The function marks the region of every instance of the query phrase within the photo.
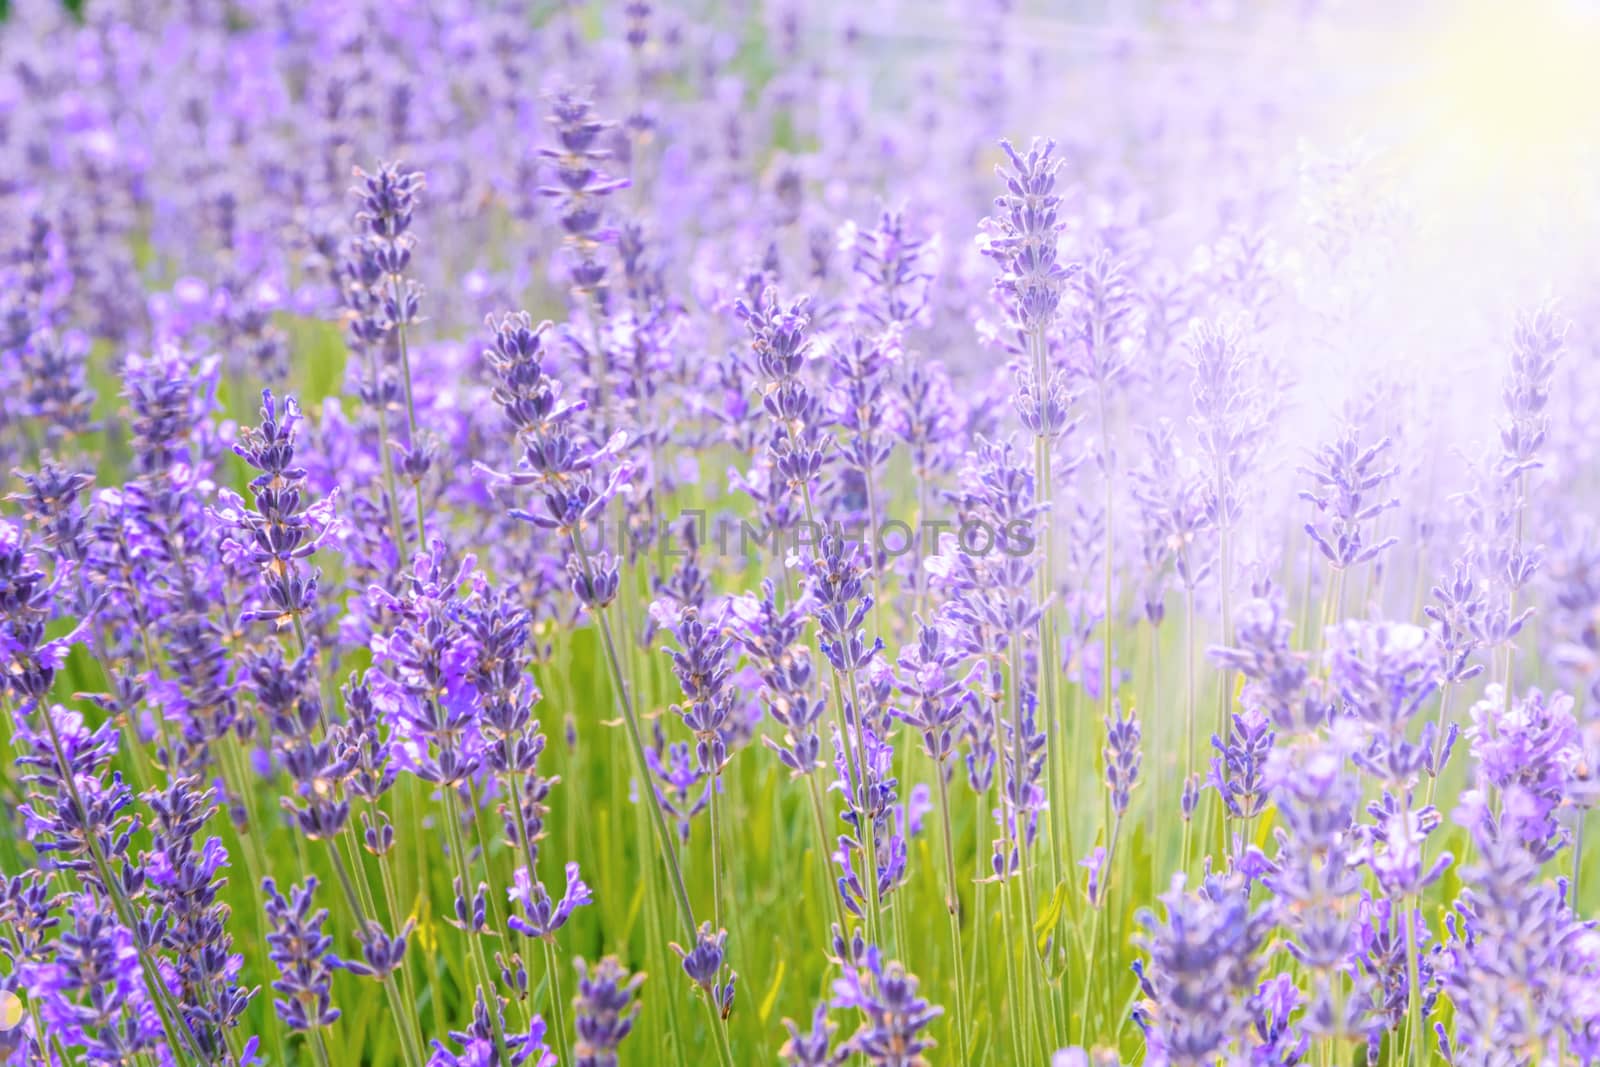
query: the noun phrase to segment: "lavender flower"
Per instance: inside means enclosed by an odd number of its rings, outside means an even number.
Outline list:
[[[725,983],[721,978],[725,957],[726,930],[718,930],[713,934],[710,923],[703,923],[698,930],[695,944],[687,950],[675,944],[670,946],[681,961],[684,972],[706,995],[722,1019],[728,1019],[733,1007],[737,974],[730,969]]]
[[[1568,785],[1581,758],[1578,728],[1573,716],[1574,699],[1561,693],[1548,696],[1536,689],[1528,690],[1521,699],[1511,702],[1508,714],[1500,685],[1492,685],[1471,711],[1473,725],[1468,734],[1480,786],[1516,795],[1517,801],[1513,811],[1521,845],[1540,861],[1548,859],[1568,842],[1570,833],[1558,820]]]
[[[300,1031],[329,1026],[339,1018],[340,1012],[331,1005],[332,968],[329,959],[333,938],[322,930],[328,916],[326,909],[313,910],[317,880],[312,876],[301,885],[292,887],[287,901],[270,877],[263,880],[262,891],[266,897],[265,910],[273,929],[267,934],[270,960],[279,968],[280,978],[272,983],[272,989],[281,996],[273,1002],[277,1013],[291,1029]]]
[[[514,883],[508,890],[509,899],[521,907],[525,916],[513,915],[507,919],[507,926],[530,938],[553,939],[555,934],[568,920],[576,908],[593,902],[590,888],[578,877],[578,863],[568,863],[565,868],[566,887],[559,901],[553,901],[542,882],[534,881],[527,867],[518,867],[514,875]]]
[[[598,260],[598,248],[611,238],[603,224],[605,199],[630,184],[627,179],[609,176],[603,168],[611,153],[599,143],[612,124],[593,116],[591,102],[573,94],[560,94],[553,100],[550,121],[556,132],[556,146],[540,149],[540,155],[548,162],[555,184],[540,188],[540,194],[557,200],[558,220],[571,250],[571,280],[576,292],[585,293],[601,289],[608,268]]]
[[[1514,330],[1511,364],[1502,388],[1506,419],[1501,428],[1500,476],[1508,480],[1516,479],[1541,466],[1539,455],[1549,429],[1548,404],[1556,362],[1564,347],[1567,326],[1550,307],[1543,307],[1519,317]]]
[[[868,946],[834,983],[831,1005],[835,1010],[856,1009],[862,1014],[862,1023],[846,1043],[848,1048],[876,1067],[924,1067],[928,1062],[923,1054],[935,1044],[922,1033],[943,1011],[918,994],[919,981],[897,962],[884,960],[876,946]]]
[[[1119,819],[1126,813],[1132,788],[1138,782],[1141,760],[1140,744],[1141,736],[1139,724],[1131,710],[1124,718],[1118,705],[1114,717],[1105,721],[1107,738],[1102,755],[1114,815]]]
[[[1212,877],[1196,891],[1187,892],[1180,874],[1162,899],[1166,914],[1164,921],[1148,910],[1139,915],[1146,932],[1139,941],[1149,955],[1149,964],[1138,967],[1141,986],[1149,1002],[1134,1013],[1158,1062],[1178,1064],[1208,1063],[1225,1052],[1249,1024],[1246,999],[1261,964],[1257,955],[1272,923],[1265,911],[1252,908],[1241,883]]]
[[[832,1040],[838,1026],[829,1020],[826,1004],[819,1004],[814,1013],[810,1029],[802,1031],[793,1020],[785,1019],[783,1023],[789,1034],[789,1038],[779,1052],[787,1067],[840,1067],[850,1056],[848,1048],[835,1048]]]
[[[1316,489],[1301,492],[1301,498],[1313,504],[1319,518],[1327,516],[1327,526],[1315,521],[1306,523],[1305,530],[1333,568],[1343,569],[1372,560],[1399,541],[1396,536],[1373,542],[1362,532],[1385,512],[1398,506],[1398,499],[1381,495],[1384,485],[1395,475],[1395,467],[1384,467],[1383,455],[1392,442],[1387,438],[1363,449],[1357,427],[1347,427],[1334,444],[1325,446],[1316,453],[1316,467],[1301,470],[1315,482]]]
[[[592,967],[580,959],[576,964],[579,975],[578,992],[573,1002],[576,1019],[577,1042],[574,1048],[575,1067],[615,1067],[619,1063],[618,1048],[632,1030],[640,1008],[633,997],[645,978],[642,974],[630,975],[614,957],[606,957]]]

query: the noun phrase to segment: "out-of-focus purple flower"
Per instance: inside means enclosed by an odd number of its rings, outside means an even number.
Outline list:
[[[458,1053],[449,1050],[440,1040],[433,1041],[433,1051],[428,1060],[428,1067],[483,1067],[488,1064],[497,1067],[558,1067],[558,1060],[545,1043],[547,1026],[541,1015],[532,1015],[526,1030],[506,1032],[503,1012],[498,1006],[491,1008],[485,1001],[480,990],[474,1005],[473,1020],[469,1028],[463,1031],[451,1031],[449,1036],[462,1050]],[[501,1056],[498,1033],[503,1033],[505,1053]],[[501,1018],[498,1022],[490,1016],[491,1011],[500,1012]]]
[[[673,633],[682,648],[667,650],[686,702],[676,707],[685,725],[694,735],[699,770],[714,776],[719,775],[727,758],[726,734],[733,711],[734,693],[730,685],[731,668],[728,661],[733,641],[719,626],[706,624],[693,609],[684,609],[674,623]]]
[[[834,981],[831,1005],[835,1010],[856,1009],[862,1014],[862,1023],[845,1044],[848,1049],[876,1067],[924,1067],[928,1062],[923,1054],[935,1044],[924,1032],[932,1021],[944,1011],[918,995],[918,980],[897,962],[885,962],[876,946],[866,946],[853,962],[844,966],[841,976]]]
[[[1279,974],[1262,981],[1253,995],[1251,1004],[1253,1039],[1249,1062],[1254,1067],[1295,1067],[1304,1061],[1310,1040],[1295,1024],[1295,1014],[1303,1003],[1303,996],[1291,975]]]
[[[241,956],[233,952],[233,940],[226,927],[229,908],[217,898],[226,881],[222,875],[228,856],[218,837],[197,840],[215,809],[210,790],[196,791],[190,779],[178,778],[160,792],[153,791],[143,797],[151,810],[151,849],[141,856],[148,874],[147,893],[151,906],[136,932],[144,944],[159,945],[169,953],[176,980],[174,995],[195,1051],[205,1057],[221,1057],[228,1052],[227,1032],[238,1026],[254,992],[240,985]]]
[[[1108,249],[1102,249],[1072,274],[1074,305],[1069,313],[1069,338],[1075,349],[1071,356],[1076,372],[1103,393],[1113,390],[1124,382],[1134,371],[1136,335],[1140,327],[1135,297],[1122,265]]]
[[[269,389],[262,393],[259,426],[247,431],[234,451],[260,473],[250,484],[255,507],[247,507],[235,497],[216,512],[219,520],[236,533],[238,551],[247,554],[258,568],[261,583],[256,605],[240,614],[241,620],[271,621],[277,628],[302,630],[304,618],[315,609],[319,571],[303,569],[302,561],[314,552],[332,524],[331,499],[311,508],[304,504],[306,469],[296,465],[296,439],[301,413],[293,397],[286,398],[281,408]]]
[[[1315,507],[1318,519],[1304,524],[1306,532],[1332,566],[1341,570],[1372,560],[1399,540],[1392,536],[1370,544],[1364,530],[1386,511],[1399,505],[1398,498],[1384,496],[1384,486],[1394,475],[1397,468],[1385,465],[1384,454],[1392,442],[1386,437],[1372,446],[1362,447],[1359,427],[1348,426],[1335,442],[1315,452],[1315,465],[1300,471],[1312,479],[1316,487],[1299,495]]]
[[[42,1020],[55,1042],[71,1049],[81,1049],[86,1062],[101,1064],[125,1063],[139,1056],[165,1053],[161,1019],[145,994],[132,935],[106,911],[104,903],[88,893],[73,896],[66,911],[68,921],[56,943],[55,957],[40,976]]]
[[[1138,918],[1145,931],[1137,941],[1148,955],[1148,962],[1135,967],[1148,1002],[1135,1009],[1134,1018],[1145,1033],[1154,1063],[1205,1064],[1224,1054],[1250,1027],[1249,999],[1262,963],[1258,955],[1274,922],[1265,909],[1253,909],[1241,880],[1210,877],[1195,892],[1186,891],[1181,873],[1162,897],[1165,919],[1145,909]]]
[[[1169,569],[1185,589],[1193,590],[1210,573],[1211,559],[1198,543],[1207,525],[1202,496],[1204,483],[1200,472],[1179,453],[1174,426],[1170,420],[1162,419],[1144,430],[1145,461],[1132,470],[1133,496],[1139,510],[1144,533],[1144,558],[1149,571],[1146,581],[1145,614],[1152,623],[1159,623],[1165,611],[1164,592]]]
[[[827,1004],[818,1004],[814,1012],[810,1028],[803,1031],[797,1023],[789,1019],[782,1020],[790,1036],[778,1052],[786,1067],[841,1067],[850,1056],[848,1045],[836,1049],[833,1045],[833,1037],[838,1027],[828,1019]]]
[[[804,601],[782,608],[778,607],[774,583],[764,580],[760,597],[745,596],[730,601],[734,625],[731,630],[760,674],[762,700],[769,715],[785,730],[781,741],[765,736],[762,741],[778,753],[780,759],[795,775],[809,774],[823,766],[822,741],[817,727],[825,712],[825,701],[813,695],[813,668],[809,651],[802,642],[808,605]]]
[[[1438,812],[1431,805],[1412,810],[1409,797],[1402,799],[1386,791],[1381,799],[1368,805],[1368,813],[1375,823],[1361,827],[1359,831],[1367,845],[1353,857],[1365,861],[1372,871],[1384,893],[1395,900],[1413,897],[1438,880],[1453,860],[1448,852],[1435,856],[1425,867],[1424,844],[1441,820]]]
[[[1357,964],[1373,984],[1378,998],[1375,1014],[1381,1018],[1382,1026],[1369,1033],[1368,1058],[1377,1055],[1376,1043],[1384,1031],[1397,1035],[1407,1013],[1410,997],[1407,931],[1404,924],[1411,923],[1410,943],[1416,950],[1422,1019],[1432,1015],[1438,999],[1434,952],[1425,950],[1431,938],[1427,924],[1414,908],[1400,906],[1393,897],[1373,898],[1365,893],[1359,907],[1354,956]]]
[[[953,671],[962,658],[947,635],[936,625],[928,625],[919,621],[917,644],[905,648],[898,660],[900,691],[912,700],[909,708],[895,713],[897,718],[921,732],[926,753],[944,772],[944,766],[953,754],[956,731],[966,715],[966,708],[973,699],[964,679],[955,677]]]
[[[1213,759],[1209,782],[1218,792],[1230,816],[1248,822],[1260,814],[1267,806],[1266,767],[1276,736],[1264,715],[1257,711],[1246,711],[1232,715],[1232,728],[1226,741],[1214,734],[1210,741],[1217,754]]]
[[[553,98],[549,120],[556,133],[556,145],[538,150],[547,163],[554,183],[540,188],[540,193],[557,201],[558,221],[571,250],[571,282],[577,291],[585,293],[602,288],[608,268],[599,258],[599,248],[615,237],[604,225],[605,199],[630,185],[629,180],[608,175],[603,168],[613,153],[600,140],[614,125],[594,115],[592,102],[567,92]]]
[[[1306,654],[1291,647],[1292,624],[1284,617],[1284,606],[1281,597],[1255,598],[1241,605],[1234,617],[1234,648],[1212,647],[1210,657],[1224,667],[1239,672],[1246,681],[1240,698],[1245,707],[1264,713],[1278,729],[1298,734],[1311,731],[1326,721],[1331,710],[1310,670]]]
[[[1252,357],[1247,351],[1244,339],[1236,329],[1225,324],[1203,323],[1196,327],[1187,344],[1193,374],[1191,392],[1194,414],[1191,419],[1205,467],[1214,473],[1203,491],[1203,507],[1209,523],[1222,531],[1236,526],[1243,514],[1242,480],[1252,468],[1266,429],[1257,388],[1251,379]],[[1221,580],[1230,584],[1233,576],[1221,575]]]
[[[618,1050],[622,1041],[631,1033],[639,1011],[634,995],[645,977],[641,974],[630,975],[615,957],[608,956],[592,967],[580,959],[575,962],[579,976],[578,991],[574,999],[576,1042],[573,1050],[575,1067],[618,1067]]]
[[[861,285],[860,311],[884,329],[904,329],[919,323],[926,317],[929,285],[932,279],[929,262],[937,247],[937,239],[914,234],[904,212],[884,210],[875,229],[856,232],[851,243],[852,268]]]
[[[1542,862],[1555,854],[1569,840],[1569,831],[1557,820],[1573,772],[1583,756],[1571,697],[1560,693],[1548,695],[1531,688],[1507,707],[1501,685],[1490,685],[1483,700],[1474,705],[1469,737],[1480,785],[1516,797],[1516,804],[1506,803],[1524,847]]]
[[[1127,811],[1131,791],[1138,781],[1141,762],[1140,740],[1141,734],[1138,721],[1131,708],[1125,717],[1121,715],[1120,706],[1116,706],[1112,717],[1106,719],[1107,740],[1102,753],[1107,785],[1114,814],[1119,818]]]
[[[1452,1063],[1555,1062],[1562,1047],[1586,1057],[1593,1055],[1595,1008],[1592,992],[1600,970],[1600,951],[1592,924],[1573,914],[1565,883],[1540,880],[1538,862],[1523,846],[1516,834],[1499,831],[1495,820],[1484,812],[1468,816],[1478,860],[1462,871],[1466,886],[1445,924],[1450,934],[1433,966],[1454,1009],[1452,1028],[1435,1023],[1441,1053]]]
[[[1451,580],[1434,586],[1431,594],[1434,602],[1424,607],[1424,613],[1438,625],[1437,634],[1443,657],[1442,681],[1457,684],[1471,679],[1483,671],[1483,665],[1470,663],[1471,655],[1486,642],[1483,621],[1487,603],[1486,594],[1475,581],[1466,560],[1457,560]]]
[[[1107,849],[1103,846],[1096,846],[1087,857],[1079,861],[1079,865],[1087,871],[1086,898],[1091,906],[1099,907],[1100,903],[1101,887],[1107,859]]]
[[[995,168],[1007,191],[994,201],[999,213],[985,221],[984,253],[1000,263],[1002,274],[995,285],[1005,298],[1018,331],[1025,333],[1048,328],[1054,322],[1065,286],[1072,272],[1057,260],[1057,243],[1064,224],[1059,217],[1061,198],[1056,189],[1057,175],[1065,160],[1054,155],[1055,142],[1035,139],[1025,155],[1018,153],[1007,140],[999,142],[1011,166]]]
[[[1352,997],[1335,995],[1335,986],[1344,983],[1342,972],[1352,947],[1353,929],[1346,904],[1361,887],[1354,822],[1361,787],[1349,765],[1348,752],[1357,745],[1353,724],[1335,728],[1332,738],[1274,751],[1267,765],[1267,784],[1282,823],[1276,832],[1279,848],[1274,870],[1263,879],[1281,906],[1288,934],[1287,951],[1311,973],[1311,992],[1305,1029],[1315,1036],[1350,1033],[1349,1015],[1336,1012],[1335,1004],[1342,1001],[1348,1009]]]
[[[1419,740],[1411,741],[1407,732],[1411,721],[1438,686],[1439,651],[1430,632],[1409,623],[1372,623],[1349,621],[1328,632],[1330,683],[1343,700],[1346,712],[1365,724],[1369,742],[1357,756],[1359,766],[1386,782],[1400,784],[1424,768],[1434,751],[1435,722],[1424,723]]]
[[[1501,444],[1500,472],[1502,479],[1513,480],[1541,465],[1539,454],[1545,442],[1550,420],[1547,410],[1556,362],[1564,347],[1568,324],[1551,307],[1545,306],[1519,317],[1514,328],[1511,364],[1501,388],[1507,415],[1500,432]]]

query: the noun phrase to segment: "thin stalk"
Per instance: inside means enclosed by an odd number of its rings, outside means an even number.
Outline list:
[[[842,935],[849,932],[850,926],[841,894],[829,874],[832,852],[826,826],[823,800],[815,773],[805,774],[818,842],[820,868],[822,873],[825,893],[832,899],[837,923]]]
[[[544,956],[551,989],[549,1027],[554,1032],[559,1064],[573,1064],[564,1021],[565,1010],[558,955],[553,937],[542,938]]]
[[[390,275],[392,297],[401,317],[394,325],[397,347],[402,369],[408,433],[408,446],[414,451],[417,447],[417,425],[413,389],[413,383],[404,313],[405,305],[400,285],[401,279],[399,274]],[[425,550],[425,516],[419,479],[412,482],[416,515],[418,547],[419,551]]]
[[[672,891],[691,944],[697,936],[692,907],[676,851],[672,846],[663,814],[649,791],[650,781],[643,740],[605,609],[596,605],[593,610],[598,622],[612,678],[635,761],[635,770],[645,785],[643,805],[650,811],[658,847],[668,869]],[[719,1054],[726,1067],[734,1067],[726,1029],[726,1021],[706,997],[718,1043]],[[587,579],[592,579],[589,559],[579,536],[574,531],[572,540],[581,561]]]
[[[1014,930],[1008,880],[1001,880],[998,885],[1000,899],[1003,936],[1001,940],[1005,961],[1007,992],[1007,1011],[1012,1039],[1013,1062],[1024,1063],[1029,1057],[1024,1054],[1024,1033],[1031,1033],[1031,1028],[1025,1032],[1018,993],[1018,980],[1015,956],[1017,939]],[[1003,845],[1009,854],[1010,832],[1003,831],[1004,839]]]
[[[421,1067],[422,1058],[418,1049],[413,1043],[410,1028],[399,1021],[405,1016],[407,1005],[402,1001],[392,973],[383,974],[381,981],[390,1009],[396,1020],[396,1028],[401,1037],[402,1047],[409,1067]],[[335,842],[330,842],[329,852],[338,881],[359,924],[365,929],[367,921],[348,870]],[[498,1011],[491,1011],[491,1017],[497,1019]],[[503,1034],[498,1039],[503,1046]]]
[[[1026,754],[1021,675],[1022,664],[1019,635],[1013,635],[1011,644],[1014,729],[1011,791],[1015,807],[1010,817],[1014,818],[1013,839],[1018,852],[1020,869],[1017,875],[1020,885],[1023,912],[1022,925],[1023,948],[1028,968],[1030,1034],[1035,1030],[1043,1032],[1044,1024],[1039,1018],[1037,999],[1043,992],[1043,968],[1032,934],[1032,925],[1036,916],[1031,878],[1030,853],[1028,846],[1023,805],[1026,782]]]
[[[955,1021],[959,1044],[956,1060],[962,1063],[971,1053],[970,1027],[966,1002],[966,975],[960,913],[960,899],[955,858],[948,783],[946,769],[942,762],[936,762],[935,767],[940,813],[942,822],[946,888],[946,908],[949,916],[952,947],[957,979],[955,985]]]
[[[839,670],[830,663],[830,674],[833,684],[836,725],[839,732],[839,743],[845,756],[846,786],[852,791],[852,803],[856,802],[865,786],[866,754],[861,708],[855,706],[855,758],[852,760],[850,723]],[[863,844],[866,849],[866,880],[871,905],[864,919],[869,939],[874,945],[882,945],[878,924],[881,917],[878,911],[876,854],[872,818],[863,819],[862,834]],[[814,511],[810,488],[809,484],[803,486],[802,498],[808,525],[815,530]],[[850,697],[852,706],[860,703],[853,672],[849,673]]]
[[[1420,902],[1414,898],[1409,912],[1402,910],[1402,920],[1405,924],[1408,1006],[1407,1062],[1413,1067],[1419,1067],[1423,1057],[1422,1018],[1418,955],[1415,931],[1415,921],[1421,917]]]
[[[1197,623],[1194,585],[1189,581],[1186,585],[1186,619],[1185,623],[1186,657],[1185,727],[1186,745],[1185,773],[1182,788],[1186,790],[1194,776],[1197,756],[1196,716],[1196,627]],[[1183,818],[1182,868],[1187,873],[1192,858],[1193,822],[1191,813]]]
[[[1042,721],[1046,733],[1050,796],[1062,810],[1059,819],[1052,813],[1046,820],[1051,849],[1053,884],[1062,885],[1073,857],[1069,805],[1065,803],[1064,790],[1072,780],[1069,767],[1058,767],[1068,756],[1057,735],[1061,729],[1057,673],[1058,645],[1052,601],[1055,589],[1055,569],[1053,523],[1053,484],[1051,443],[1041,420],[1041,431],[1035,434],[1034,463],[1035,497],[1044,510],[1043,565],[1037,576],[1037,595],[1041,610],[1039,626],[1038,686]],[[1042,326],[1028,331],[1026,342],[1043,415],[1048,368],[1045,332]],[[1069,894],[1073,924],[1078,921],[1076,900]],[[1062,749],[1062,761],[1055,759],[1056,749]]]
[[[245,808],[246,829],[237,834],[253,888],[257,890],[262,886],[265,863],[260,852],[259,825],[255,814],[247,779],[243,771],[237,735],[230,732],[221,745],[218,760],[218,767],[225,785],[237,795]],[[279,1059],[286,1059],[286,1047],[281,1029],[275,1027],[273,1036]],[[258,933],[263,929],[264,904],[256,894],[252,892],[252,898],[256,900],[255,922]],[[254,956],[259,950],[259,943],[249,947]],[[228,780],[230,768],[235,779],[231,784]]]
[[[1091,1028],[1090,1002],[1096,968],[1100,956],[1102,928],[1106,925],[1105,914],[1109,905],[1109,893],[1116,847],[1120,831],[1121,818],[1113,821],[1102,869],[1104,876],[1099,887],[1099,900],[1094,909],[1094,920],[1088,943],[1086,973],[1080,1013],[1080,1044],[1088,1046],[1091,1035],[1097,1032]],[[1105,953],[1109,956],[1109,944]],[[1098,1023],[1098,1016],[1093,1022]]]
[[[664,817],[650,792],[644,792],[644,805],[652,814],[652,825],[660,852],[668,870],[671,890],[682,922],[691,941],[697,936],[693,912],[676,850],[672,845]],[[618,698],[624,714],[624,721],[636,764],[636,773],[642,776],[646,787],[650,785],[649,774],[642,737],[631,699],[627,694],[613,637],[603,608],[596,611]]]
[[[311,1047],[318,1067],[330,1067],[329,1057],[324,1040],[318,1027],[314,1027],[308,1031],[308,1043]]]
[[[722,917],[724,893],[721,849],[722,827],[720,814],[721,808],[720,797],[721,775],[720,770],[713,775],[710,792],[709,809],[710,824],[709,828],[713,889],[713,929],[722,929]]]
[[[402,572],[409,566],[406,532],[399,508],[388,421],[387,407],[383,400],[381,365],[379,356],[369,344],[367,350],[373,382],[373,393],[377,401],[375,405],[378,420],[380,457],[384,483],[384,490],[392,528],[399,568]]]
[[[1580,809],[1577,816],[1573,842],[1573,859],[1571,876],[1570,905],[1574,912],[1581,913],[1580,883],[1582,871],[1582,865],[1586,809]]]
[[[1452,687],[1449,683],[1445,683],[1442,688],[1436,722],[1434,765],[1436,772],[1443,773],[1439,763],[1443,754],[1446,725],[1448,721],[1448,709]],[[1429,781],[1426,797],[1426,805],[1433,806],[1440,774],[1436,773]]]
[[[496,884],[493,867],[490,861],[489,842],[484,830],[481,805],[478,788],[475,780],[469,779],[469,794],[472,805],[472,819],[484,870],[485,880],[488,886],[488,894],[490,918],[496,929],[506,929],[501,902],[507,899]],[[530,877],[535,872],[530,871]]]
[[[649,965],[655,973],[666,973],[669,965],[664,945],[666,940],[662,933],[662,920],[657,882],[662,877],[658,865],[646,862],[642,874],[648,883],[644,896],[646,932],[649,939],[646,950]],[[657,1031],[658,1040],[671,1040],[680,1067],[687,1067],[684,1044],[680,1037],[684,1032],[679,1023],[679,998],[674,995],[663,998],[667,1007],[666,1029]],[[636,833],[640,841],[651,833],[645,826],[647,821],[641,805],[635,805]],[[612,758],[617,756],[614,744]]]
[[[879,946],[883,946],[881,926],[882,919],[881,902],[879,898],[875,819],[869,814],[860,820],[861,840],[866,850],[864,879],[868,895],[868,926],[870,939]],[[849,704],[854,710],[855,734],[858,757],[859,773],[855,786],[856,796],[853,802],[858,803],[865,791],[867,771],[864,716],[854,669],[844,672],[850,695]],[[840,673],[835,669],[833,673],[835,695],[841,720],[846,719],[846,703],[840,688]]]
[[[871,612],[873,621],[874,637],[882,638],[885,632],[883,627],[881,578],[878,565],[877,541],[880,529],[871,471],[862,471],[868,515],[869,528],[863,545],[869,562],[868,573],[873,600]]]
[[[387,915],[392,925],[400,925],[400,902],[387,852],[376,854]],[[402,966],[400,973],[406,1004],[417,1004],[412,968]],[[375,799],[369,799],[368,810],[375,818],[381,808]],[[410,1013],[410,1025],[420,1027],[420,1020]],[[414,1036],[420,1049],[421,1033],[419,1028]]]
[[[447,831],[447,842],[463,894],[471,894],[470,866],[460,824],[461,816],[458,798],[454,786],[442,783],[440,790],[445,800],[445,820]],[[505,1057],[505,1034],[497,1004],[498,994],[478,933],[470,929],[466,931],[469,953],[476,970],[476,979],[487,1001],[497,1049],[501,1056]]]

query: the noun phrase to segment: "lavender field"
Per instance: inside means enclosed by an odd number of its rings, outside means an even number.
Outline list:
[[[1344,3],[686,0],[296,4],[273,0],[25,0],[0,8],[0,784],[0,1064],[485,1067],[1554,1065],[1600,1063],[1599,826],[1600,614],[1600,9],[1586,1]]]

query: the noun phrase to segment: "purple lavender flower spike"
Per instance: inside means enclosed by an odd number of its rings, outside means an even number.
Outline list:
[[[918,993],[919,981],[897,962],[883,960],[877,946],[865,946],[854,964],[845,966],[842,975],[834,981],[831,1005],[835,1010],[857,1009],[863,1018],[861,1024],[847,1042],[845,1047],[876,1067],[925,1067],[928,1062],[923,1053],[934,1047],[934,1042],[923,1034],[931,1022],[943,1013],[942,1008],[931,1004]]]
[[[791,1019],[782,1020],[790,1036],[778,1052],[786,1067],[840,1067],[849,1057],[848,1047],[835,1047],[832,1041],[838,1026],[829,1020],[826,1004],[819,1004],[815,1010],[810,1028],[804,1031]]]
[[[532,880],[527,867],[518,867],[514,875],[514,885],[508,888],[508,896],[512,902],[520,905],[525,916],[513,915],[506,920],[510,927],[530,938],[551,939],[568,920],[576,908],[594,902],[589,887],[579,878],[578,863],[570,862],[565,867],[566,887],[559,901],[553,901],[542,883]]]
[[[1138,941],[1149,955],[1149,963],[1138,972],[1149,1003],[1135,1011],[1153,1054],[1163,1062],[1202,1063],[1224,1054],[1249,1025],[1249,1000],[1261,963],[1258,954],[1273,922],[1265,909],[1253,909],[1241,882],[1211,876],[1195,891],[1186,891],[1181,874],[1162,897],[1165,919],[1145,910],[1139,918],[1146,931]]]
[[[1107,740],[1102,753],[1106,776],[1107,787],[1111,794],[1112,809],[1118,819],[1127,812],[1131,792],[1139,778],[1141,762],[1141,736],[1139,724],[1131,709],[1124,718],[1119,705],[1114,705],[1113,718],[1106,719]]]
[[[698,930],[695,944],[687,949],[675,944],[670,946],[680,959],[685,973],[710,999],[721,1018],[727,1019],[733,1008],[737,975],[730,968],[726,982],[721,978],[725,960],[725,945],[727,934],[725,930],[712,931],[710,923],[703,923]]]
[[[1311,478],[1317,488],[1300,493],[1302,499],[1312,503],[1321,522],[1308,522],[1304,528],[1331,566],[1342,570],[1373,559],[1399,541],[1393,536],[1369,544],[1362,530],[1399,503],[1398,498],[1382,496],[1385,484],[1394,476],[1397,468],[1385,465],[1384,453],[1392,443],[1387,437],[1368,447],[1361,446],[1358,427],[1347,427],[1334,444],[1325,446],[1315,454],[1316,466],[1300,471]]]
[[[267,935],[269,957],[279,970],[280,978],[272,983],[272,989],[281,996],[273,1002],[279,1015],[292,1030],[302,1031],[329,1026],[339,1018],[341,1012],[331,1005],[332,970],[328,960],[333,938],[322,930],[329,914],[326,909],[313,910],[317,879],[311,876],[303,885],[291,887],[290,897],[286,900],[270,877],[263,880],[262,891],[266,897],[265,910],[273,929]]]
[[[482,1064],[504,1064],[508,1067],[557,1067],[558,1061],[545,1042],[548,1027],[541,1015],[533,1014],[526,1029],[518,1033],[508,1028],[498,1007],[491,1009],[484,1000],[480,991],[475,1001],[471,1025],[464,1031],[450,1031],[449,1038],[462,1049],[459,1053],[452,1051],[441,1041],[435,1039],[427,1067],[477,1067]],[[499,1030],[504,1031],[504,1056],[497,1046],[497,1025],[490,1015],[491,1010],[500,1012]]]
[[[1501,449],[1500,474],[1503,479],[1512,480],[1541,466],[1540,452],[1545,443],[1550,423],[1547,411],[1557,360],[1564,348],[1568,324],[1548,305],[1519,317],[1514,327],[1511,366],[1503,382],[1502,393],[1507,416],[1500,433]]]
[[[618,1067],[618,1050],[623,1040],[631,1033],[640,1009],[634,997],[645,976],[641,974],[630,975],[615,957],[607,957],[592,967],[580,959],[575,963],[579,974],[578,992],[573,1001],[576,1021],[575,1067]]]

